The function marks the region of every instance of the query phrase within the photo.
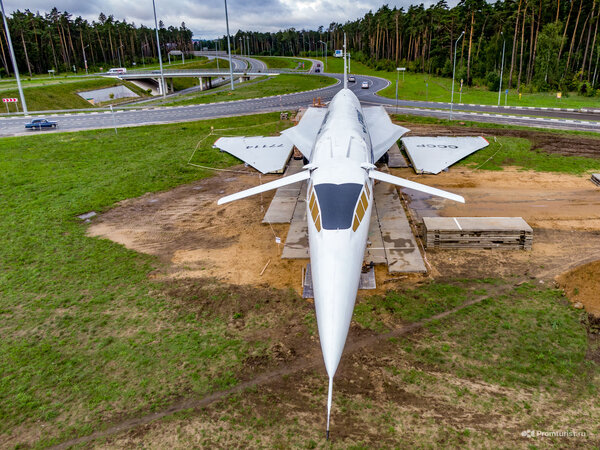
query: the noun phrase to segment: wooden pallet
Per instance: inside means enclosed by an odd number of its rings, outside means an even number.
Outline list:
[[[454,218],[440,217],[423,217],[423,233],[425,237],[425,244],[428,249],[466,249],[471,248],[494,249],[517,249],[530,250],[533,242],[533,230],[521,217],[481,217],[477,218],[469,217]]]

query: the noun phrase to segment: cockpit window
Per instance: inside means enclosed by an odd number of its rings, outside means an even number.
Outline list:
[[[351,227],[356,204],[362,188],[362,184],[352,183],[336,184],[324,183],[314,185],[320,208],[322,228],[329,230],[347,229]]]

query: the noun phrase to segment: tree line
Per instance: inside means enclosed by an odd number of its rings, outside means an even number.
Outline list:
[[[272,33],[238,31],[231,41],[239,54],[243,49],[242,42],[256,55],[319,55],[327,42],[329,51],[342,48],[343,34],[347,34],[349,50],[353,60],[358,60],[378,69],[392,70],[401,65],[412,71],[452,77],[455,42],[459,39],[456,52],[457,78],[468,84],[486,84],[492,89],[498,89],[499,76],[502,64],[502,49],[505,44],[503,86],[532,89],[544,91],[557,89],[574,90],[590,95],[599,84],[598,66],[600,54],[600,43],[597,38],[600,10],[600,0],[500,0],[492,4],[484,0],[461,0],[457,6],[449,8],[445,0],[426,8],[422,4],[403,8],[394,8],[384,5],[375,12],[370,11],[364,17],[344,23],[331,23],[325,30],[322,26],[316,30],[297,30],[293,28]],[[226,49],[226,41],[223,37],[220,49]]]
[[[54,8],[44,15],[27,10],[14,12],[7,20],[20,73],[27,73],[31,76],[35,73],[45,73],[49,70],[60,72],[78,70],[85,70],[86,65],[91,72],[110,66],[128,66],[150,62],[157,59],[157,49],[154,29],[142,25],[138,27],[133,23],[117,20],[111,15],[100,14],[97,21],[90,22],[80,17],[75,18],[67,12],[61,12]],[[178,29],[170,25],[167,29],[161,21],[159,27],[159,38],[163,55],[170,50],[189,51],[193,49],[191,30],[187,29],[184,22]],[[8,49],[6,31],[2,25],[0,36],[0,74],[10,75],[14,72]]]
[[[326,45],[329,53],[342,48],[343,34],[347,34],[348,48],[353,58],[377,69],[390,70],[403,66],[412,71],[451,77],[456,55],[457,78],[468,84],[486,84],[492,89],[498,88],[500,70],[503,66],[503,86],[534,90],[576,90],[591,96],[599,86],[600,41],[597,37],[600,12],[600,0],[499,0],[492,4],[484,0],[462,0],[452,8],[443,0],[427,8],[420,4],[401,9],[384,5],[358,19],[344,23],[333,23],[315,30],[298,30],[294,28],[272,32],[237,31],[231,38],[232,50],[239,54],[299,56],[321,55]],[[44,73],[50,69],[61,71],[84,67],[86,59],[90,68],[129,65],[157,57],[154,29],[100,15],[97,21],[91,22],[54,9],[45,15],[16,11],[8,21],[20,70],[30,73]],[[183,22],[180,27],[164,27],[161,21],[159,33],[163,53],[172,49],[188,51],[193,50],[192,33]],[[0,37],[1,70],[8,74],[13,72],[6,45],[6,36],[3,28]],[[221,50],[227,50],[227,42],[225,35],[215,41],[199,41],[195,46],[214,48],[219,42]],[[503,44],[505,48],[504,66],[502,62]]]

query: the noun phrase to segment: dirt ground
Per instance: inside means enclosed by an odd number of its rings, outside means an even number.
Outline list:
[[[571,301],[583,304],[588,312],[596,317],[600,318],[600,261],[596,261],[579,266],[572,270],[560,275],[557,279],[558,283],[565,291],[568,297]]]
[[[276,177],[242,173],[220,172],[213,177],[168,191],[126,200],[94,221],[89,229],[89,234],[110,239],[134,250],[158,256],[166,265],[152,276],[161,279],[214,278],[227,284],[291,288],[300,294],[304,260],[284,260],[280,257],[289,225],[267,225],[260,223],[274,193],[269,193],[222,206],[216,206],[216,199]],[[411,190],[403,195],[410,206],[410,213],[417,224],[421,215],[522,217],[534,228],[534,242],[532,251],[470,250],[428,250],[424,255],[431,266],[430,277],[439,278],[532,277],[543,283],[552,282],[553,278],[580,265],[600,259],[600,189],[584,177],[562,174],[524,172],[516,169],[509,169],[499,172],[474,171],[467,168],[452,168],[449,172],[436,175],[416,175],[411,169],[392,169],[393,174],[461,194],[467,199],[465,205],[435,198],[422,198]],[[364,293],[379,293],[403,283],[422,280],[420,276],[390,276],[384,266],[376,270],[378,290]],[[276,237],[281,238],[281,244],[276,244]],[[585,305],[588,300],[577,298]]]

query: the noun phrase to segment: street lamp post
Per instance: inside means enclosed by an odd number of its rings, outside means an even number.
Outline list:
[[[321,40],[318,42],[324,44],[325,52],[324,58],[325,60],[325,72],[327,72],[327,43]]]
[[[452,90],[451,98],[450,113],[450,119],[452,119],[453,105],[454,86],[455,78],[456,55],[456,51],[457,45],[459,41],[463,36],[464,34],[464,30],[456,41],[454,47],[454,60],[453,69]]]
[[[85,48],[89,47],[89,45],[86,45],[86,46],[82,48],[83,53],[84,63],[86,74],[87,76],[88,74],[88,66],[86,57],[85,52]]]
[[[219,64],[218,51],[219,41],[217,40],[215,40],[215,57],[217,64],[217,71],[220,71]]]
[[[24,113],[28,113],[28,111],[25,100],[19,74],[11,38],[8,26],[5,12],[3,2],[4,1],[0,0],[0,5],[2,13],[9,49],[13,66],[13,69],[15,73],[23,110]]]
[[[498,107],[500,106],[501,96],[502,87],[503,69],[504,60],[505,48],[505,38],[503,37],[503,43],[502,58],[501,70],[499,87],[498,98]],[[502,37],[503,35],[502,31],[501,33]]]
[[[156,34],[157,46],[159,61],[161,76],[161,83],[163,98],[167,97],[166,96],[166,85],[164,75],[160,45],[159,40],[158,26],[156,12],[155,4],[155,0],[153,0],[153,7],[155,23],[155,30]]]
[[[242,44],[243,40],[242,37],[239,37],[240,45],[240,56],[244,57],[244,49]]]
[[[233,67],[231,54],[230,37],[228,19],[227,4],[226,0],[224,0],[225,8],[226,21],[227,35],[228,55],[230,71],[230,76],[231,90],[234,90],[233,73]]]
[[[397,73],[396,90],[396,115],[398,112],[398,91],[399,77],[399,73],[401,69],[402,68],[397,67]]]

